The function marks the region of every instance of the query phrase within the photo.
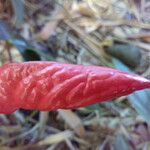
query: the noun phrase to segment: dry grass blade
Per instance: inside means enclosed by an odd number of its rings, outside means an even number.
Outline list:
[[[143,77],[147,77],[150,78],[150,64],[146,71],[142,74]]]
[[[49,114],[49,112],[40,112],[39,121],[39,131],[41,135],[44,131],[44,127],[45,127],[48,120]]]
[[[139,33],[128,36],[129,39],[141,39],[145,41],[150,42],[150,32],[142,32],[144,33]]]
[[[2,131],[7,134],[12,134],[21,130],[21,126],[20,125],[16,125],[12,126],[13,125],[9,126],[1,126],[1,131]]]
[[[69,127],[73,129],[77,135],[80,135],[78,136],[83,137],[85,134],[85,130],[81,120],[73,111],[69,110],[58,110],[59,114]]]
[[[147,23],[143,23],[135,21],[121,20],[106,21],[99,19],[99,26],[105,27],[120,26],[128,25],[128,26],[140,28],[145,29],[150,29],[150,25]]]
[[[71,142],[71,141],[67,139],[66,142],[66,143],[70,149],[71,150],[75,150],[75,148]]]
[[[48,136],[44,139],[38,142],[38,145],[48,145],[52,144],[59,143],[68,139],[72,139],[73,137],[73,133],[71,131],[68,130],[55,134]]]
[[[36,125],[28,131],[19,135],[13,137],[8,139],[7,141],[4,141],[0,143],[0,147],[3,145],[10,143],[15,140],[22,138],[23,138],[29,134],[33,133],[38,129],[39,125],[38,123],[37,125]]]
[[[104,44],[99,42],[101,41],[98,42],[92,37],[88,34],[84,33],[84,31],[83,31],[77,26],[76,26],[75,22],[74,24],[67,20],[68,21],[65,21],[66,24],[74,30],[85,43],[85,44],[89,46],[91,50],[91,54],[92,53],[95,55],[93,56],[99,57],[102,62],[102,64],[108,66],[110,65],[108,61],[105,59],[109,59],[108,55],[104,52],[102,47],[103,45]]]

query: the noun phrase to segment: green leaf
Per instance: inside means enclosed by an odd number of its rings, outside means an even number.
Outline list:
[[[143,91],[139,91],[129,95],[128,98],[130,102],[131,104],[132,102],[132,105],[140,115],[142,115],[149,124],[150,122],[150,98],[146,91],[146,90],[141,90]],[[149,92],[150,94],[150,90],[147,90]]]
[[[16,48],[19,50],[23,57],[25,61],[30,61],[41,60],[41,55],[36,51],[38,50],[35,50],[29,43],[22,39],[12,39],[8,41],[13,45],[17,47]]]
[[[129,100],[129,101],[139,114],[142,115],[145,120],[149,123],[150,123],[150,90],[148,89],[144,90],[143,90],[136,92],[134,92],[134,93],[127,96]],[[122,71],[128,72],[129,73],[133,73],[129,68],[120,61],[114,58],[113,59],[113,63],[117,69],[118,69]]]
[[[140,48],[134,45],[130,44],[117,43],[115,42],[112,46],[107,48],[106,51],[113,56],[119,59],[126,64],[132,67],[136,67],[140,62],[141,58]]]
[[[112,58],[112,62],[114,65],[116,69],[126,72],[131,73],[133,73],[129,68],[118,59],[114,58]]]
[[[51,61],[55,59],[50,55],[51,54],[44,51],[36,49],[26,41],[22,39],[12,39],[14,40],[10,40],[9,42],[18,48],[18,49],[22,55],[25,61],[29,61],[42,60],[47,60]]]
[[[99,104],[96,104],[88,106],[87,105],[86,109],[91,111],[95,110],[99,110],[100,108]]]
[[[40,56],[35,50],[31,49],[27,49],[23,52],[23,56],[26,61],[31,61],[38,60],[36,61],[41,60],[41,57]]]

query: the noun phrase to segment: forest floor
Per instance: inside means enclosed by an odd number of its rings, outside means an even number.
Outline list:
[[[0,0],[0,61],[1,65],[10,62],[17,62],[39,60],[55,61],[68,63],[88,65],[97,65],[110,67],[138,74],[150,80],[150,0],[41,0],[16,0],[12,1],[8,0]],[[19,110],[10,115],[6,115],[0,114],[0,150],[91,150],[150,150],[150,128],[149,124],[150,120],[150,90],[145,90],[131,95],[118,98],[113,101],[93,105],[88,107],[71,110],[61,110],[46,112],[42,112],[35,110]]]

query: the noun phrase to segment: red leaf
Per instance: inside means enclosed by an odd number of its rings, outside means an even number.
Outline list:
[[[54,62],[27,62],[23,63],[15,63],[4,65],[0,70],[0,113],[10,113],[14,111],[19,108],[30,109],[49,110],[64,109],[68,109],[82,107],[108,100],[121,96],[129,94],[137,90],[140,90],[146,88],[150,88],[150,81],[138,76],[125,73],[109,68],[93,66],[87,66],[67,64],[60,63]]]

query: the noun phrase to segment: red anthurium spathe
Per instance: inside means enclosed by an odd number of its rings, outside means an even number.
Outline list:
[[[128,74],[114,69],[104,67],[92,66],[75,65],[71,64],[66,64],[55,62],[44,62],[40,61],[38,62],[34,62],[14,63],[3,65],[0,69],[0,113],[6,114],[11,113],[20,108],[27,109],[36,109],[44,111],[60,109],[68,109],[82,107],[97,103],[98,102],[106,101],[117,97],[129,94],[137,90],[141,90],[146,88],[150,88],[150,81],[139,76],[133,75]]]

